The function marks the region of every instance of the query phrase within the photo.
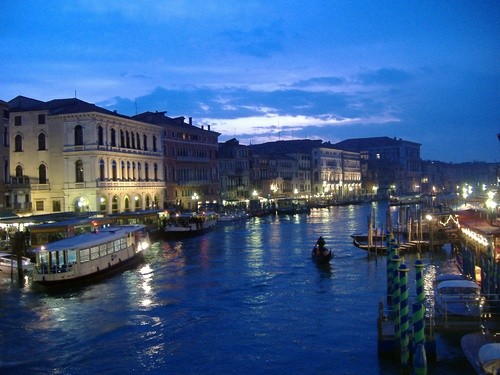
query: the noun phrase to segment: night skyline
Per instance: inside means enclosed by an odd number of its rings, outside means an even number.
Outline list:
[[[165,2],[143,1],[136,3],[85,1],[66,3],[54,1],[5,2],[0,5],[1,33],[4,44],[2,56],[1,99],[7,101],[19,95],[45,101],[76,96],[80,99],[128,115],[149,111],[166,111],[169,117],[193,117],[193,125],[211,125],[211,129],[221,133],[220,142],[236,137],[242,144],[305,138],[336,142],[346,139],[385,136],[421,143],[421,159],[449,162],[477,161],[500,162],[499,57],[499,4],[495,2],[456,2],[402,3],[359,1],[266,2],[184,1]]]

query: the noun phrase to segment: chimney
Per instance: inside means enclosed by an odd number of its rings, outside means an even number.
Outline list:
[[[210,125],[207,125],[208,131],[210,131]]]
[[[189,117],[189,125],[192,126],[192,117]]]
[[[204,125],[201,125],[201,129],[204,130]]]

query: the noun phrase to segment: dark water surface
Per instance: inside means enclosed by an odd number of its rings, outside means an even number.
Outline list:
[[[0,284],[0,373],[88,374],[92,373],[235,374],[400,374],[398,362],[379,359],[377,353],[377,305],[386,296],[386,257],[371,258],[351,244],[350,234],[366,231],[367,215],[375,208],[380,223],[385,222],[385,206],[381,203],[312,210],[311,215],[275,216],[221,224],[216,230],[203,236],[179,241],[156,242],[146,253],[145,262],[140,266],[97,284],[62,293],[48,293],[37,290],[29,284],[23,288],[5,281]],[[472,370],[460,350],[459,337],[438,337],[438,361],[429,367],[429,374],[468,374]],[[310,251],[320,234],[336,254],[329,268],[319,268],[310,260]],[[429,279],[441,268],[450,266],[451,253],[444,251],[433,256],[424,253],[425,276]],[[409,254],[407,262],[411,270],[415,257]],[[414,294],[414,281],[410,273],[410,294]]]

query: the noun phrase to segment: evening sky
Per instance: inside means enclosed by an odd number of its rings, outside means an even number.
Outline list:
[[[193,125],[211,125],[211,129],[220,133],[219,142],[235,137],[243,144],[302,138],[320,139],[334,143],[350,138],[389,136],[420,143],[422,159],[451,162],[474,161],[500,162],[500,143],[497,135],[500,131],[500,1],[415,1],[223,0],[128,1],[118,0],[56,1],[3,0],[0,4],[0,33],[2,48],[0,56],[0,99],[8,101],[18,95],[44,100],[74,97],[129,115],[149,111],[166,111],[169,117],[193,117]]]

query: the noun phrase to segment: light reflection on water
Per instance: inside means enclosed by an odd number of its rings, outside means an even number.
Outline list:
[[[146,253],[145,264],[98,284],[59,294],[41,293],[29,287],[22,289],[1,283],[2,302],[0,309],[0,367],[1,373],[44,372],[81,374],[94,372],[123,373],[228,373],[375,374],[399,373],[397,363],[378,360],[376,322],[378,302],[384,299],[386,290],[385,257],[371,258],[351,244],[350,234],[366,231],[368,215],[375,210],[379,222],[385,219],[385,207],[369,204],[361,206],[334,207],[327,209],[313,209],[310,215],[269,217],[226,223],[207,235],[180,241],[156,242]],[[336,254],[330,267],[318,267],[310,260],[310,251],[320,234]],[[423,256],[426,292],[434,274],[449,264],[447,253],[436,257]],[[453,343],[446,343],[443,357],[447,360],[430,369],[429,374],[441,373],[450,368],[449,360],[465,366]],[[414,255],[406,258],[409,269],[409,290],[414,296],[413,269]]]

